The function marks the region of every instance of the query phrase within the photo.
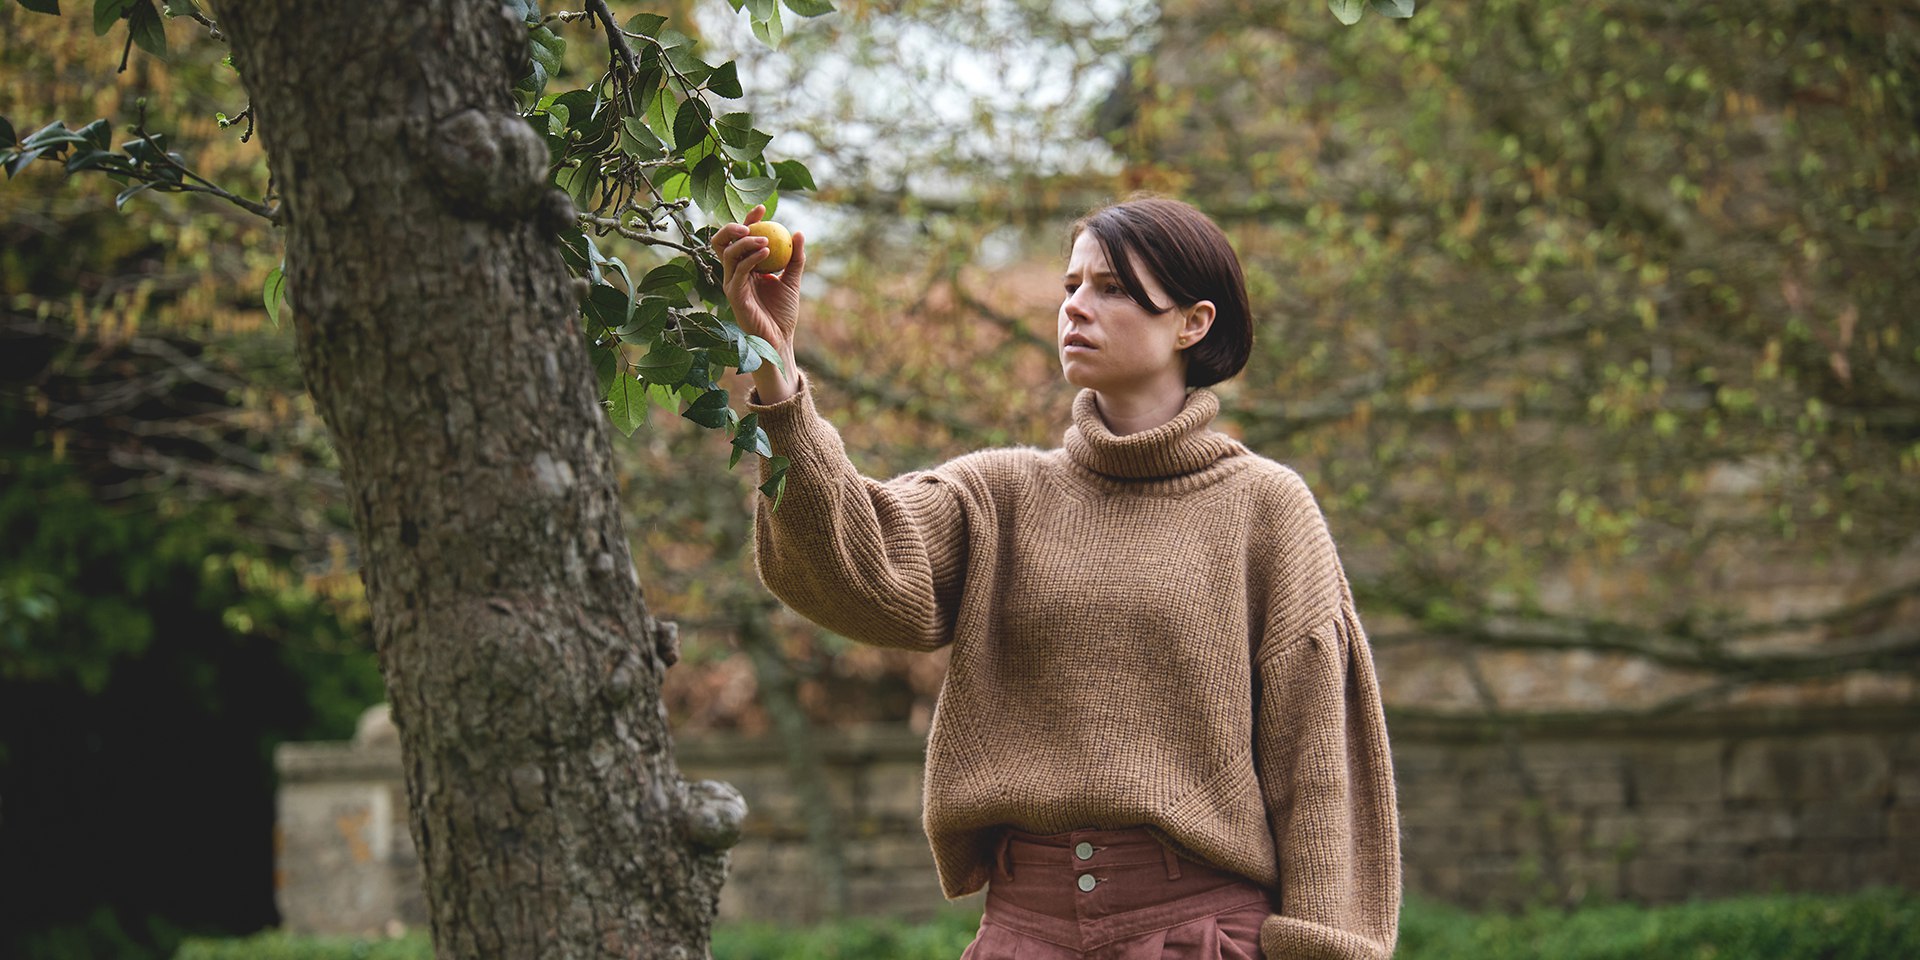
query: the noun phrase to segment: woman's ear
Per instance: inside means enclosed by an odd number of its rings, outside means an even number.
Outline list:
[[[1205,338],[1214,320],[1216,311],[1215,305],[1210,300],[1200,300],[1183,311],[1182,325],[1176,336],[1179,348],[1185,349],[1198,343]]]

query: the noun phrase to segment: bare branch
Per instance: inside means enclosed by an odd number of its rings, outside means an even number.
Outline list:
[[[604,0],[587,0],[586,5],[587,11],[603,22],[607,33],[610,55],[615,63],[624,68],[625,75],[630,77],[638,73],[638,56],[628,43],[624,32],[614,17]]]

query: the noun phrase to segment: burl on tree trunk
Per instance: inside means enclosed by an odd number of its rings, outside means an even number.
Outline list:
[[[414,838],[421,860],[438,957],[702,957],[744,805],[725,784],[686,784],[675,765],[658,686],[673,657],[671,630],[647,616],[618,511],[608,423],[597,402],[574,292],[551,231],[573,212],[545,182],[546,147],[516,112],[509,88],[526,60],[526,26],[499,3],[438,0],[249,0],[218,5],[267,150],[286,235],[288,288],[302,370],[335,444],[353,507],[374,633],[403,747]]]

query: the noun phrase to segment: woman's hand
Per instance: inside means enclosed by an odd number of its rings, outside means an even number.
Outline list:
[[[733,310],[736,322],[746,333],[763,337],[780,354],[785,373],[766,363],[752,373],[762,403],[775,403],[798,390],[793,344],[797,323],[800,283],[805,263],[803,235],[794,233],[791,260],[779,275],[759,273],[752,268],[769,254],[767,239],[748,235],[747,226],[764,218],[764,206],[757,206],[745,217],[745,223],[726,223],[710,240],[723,265],[723,290]]]

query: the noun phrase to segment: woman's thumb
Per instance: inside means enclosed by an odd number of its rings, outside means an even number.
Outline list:
[[[804,234],[796,232],[792,235],[792,252],[788,263],[782,272],[781,279],[785,284],[797,292],[799,283],[805,265]]]

